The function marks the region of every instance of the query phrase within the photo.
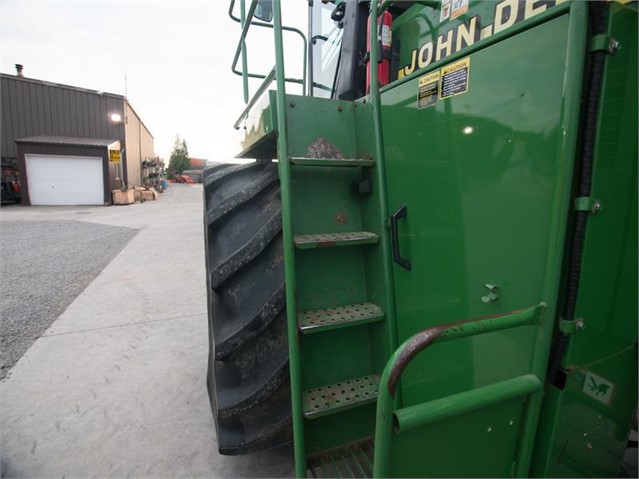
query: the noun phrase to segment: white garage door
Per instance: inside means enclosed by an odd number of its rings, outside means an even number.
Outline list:
[[[103,159],[98,157],[63,156],[45,155],[25,155],[29,194],[31,205],[104,205],[103,166]]]

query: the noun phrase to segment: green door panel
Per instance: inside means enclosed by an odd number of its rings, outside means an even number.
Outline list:
[[[417,107],[418,80],[409,81],[382,95],[389,210],[393,212],[405,204],[409,215],[398,222],[401,254],[412,262],[411,272],[394,265],[398,338],[400,342],[423,329],[443,323],[504,313],[555,299],[542,297],[552,215],[561,162],[572,162],[573,158],[560,158],[562,105],[568,79],[564,78],[569,17],[565,15],[470,55],[468,91],[421,109]],[[416,359],[407,369],[402,380],[403,407],[477,387],[529,372],[536,331],[533,326],[456,341],[431,351],[426,357]],[[481,301],[489,292],[486,283],[499,287],[497,300],[487,302]]]

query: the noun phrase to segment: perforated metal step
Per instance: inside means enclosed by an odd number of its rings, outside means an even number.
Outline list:
[[[369,375],[303,391],[302,397],[304,417],[311,419],[346,410],[376,401],[380,377],[377,375]]]
[[[369,323],[380,320],[385,316],[380,307],[371,303],[359,303],[334,308],[322,309],[303,312],[298,315],[298,323],[301,331],[307,334]]]
[[[339,167],[357,167],[361,166],[366,167],[371,167],[376,163],[371,159],[358,159],[348,158],[344,159],[336,158],[316,158],[294,157],[290,159],[294,165],[301,166]]]
[[[321,478],[332,478],[336,477],[345,478],[368,478],[373,477],[374,447],[374,443],[372,439],[368,439],[337,449],[328,451],[308,457],[308,471],[312,477]]]
[[[374,233],[363,231],[357,232],[319,234],[298,235],[294,236],[294,244],[299,249],[308,249],[329,247],[352,246],[364,244],[373,244],[379,242],[379,236]]]

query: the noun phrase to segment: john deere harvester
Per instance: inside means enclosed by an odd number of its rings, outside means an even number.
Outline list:
[[[309,34],[283,25],[279,0],[232,1],[228,12],[241,31],[232,69],[243,78],[246,107],[234,124],[244,137],[238,156],[254,162],[218,165],[204,172],[206,250],[210,343],[208,386],[221,454],[241,454],[293,442],[297,476],[458,477],[615,476],[621,473],[637,403],[637,3],[536,0],[309,1]],[[269,73],[251,71],[246,39],[250,28],[269,28],[274,33],[275,65]],[[304,74],[296,79],[285,69],[283,41],[304,43]],[[249,79],[264,79],[254,93],[249,90]],[[292,96],[285,89],[295,84],[304,93]]]

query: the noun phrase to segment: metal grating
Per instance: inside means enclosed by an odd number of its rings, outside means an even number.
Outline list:
[[[310,333],[368,323],[380,320],[384,317],[384,313],[377,305],[369,303],[360,303],[333,308],[316,310],[303,312],[299,314],[298,319],[300,330],[304,333]]]
[[[373,477],[374,447],[374,443],[372,439],[367,440],[330,451],[325,452],[308,458],[308,467],[311,477],[322,478],[340,477],[361,478],[368,478]]]
[[[333,158],[314,158],[294,157],[290,159],[294,165],[301,166],[313,166],[336,167],[345,167],[372,166],[376,163],[371,159],[355,159]]]
[[[302,395],[304,417],[311,419],[339,412],[370,403],[375,402],[378,394],[378,389],[380,377],[377,375],[369,375],[362,377],[348,380],[333,384],[315,388],[304,391]]]
[[[327,247],[352,246],[352,245],[369,244],[377,243],[379,240],[379,236],[373,233],[364,231],[358,232],[336,233],[320,234],[298,235],[294,236],[294,244],[299,249],[307,249]]]

